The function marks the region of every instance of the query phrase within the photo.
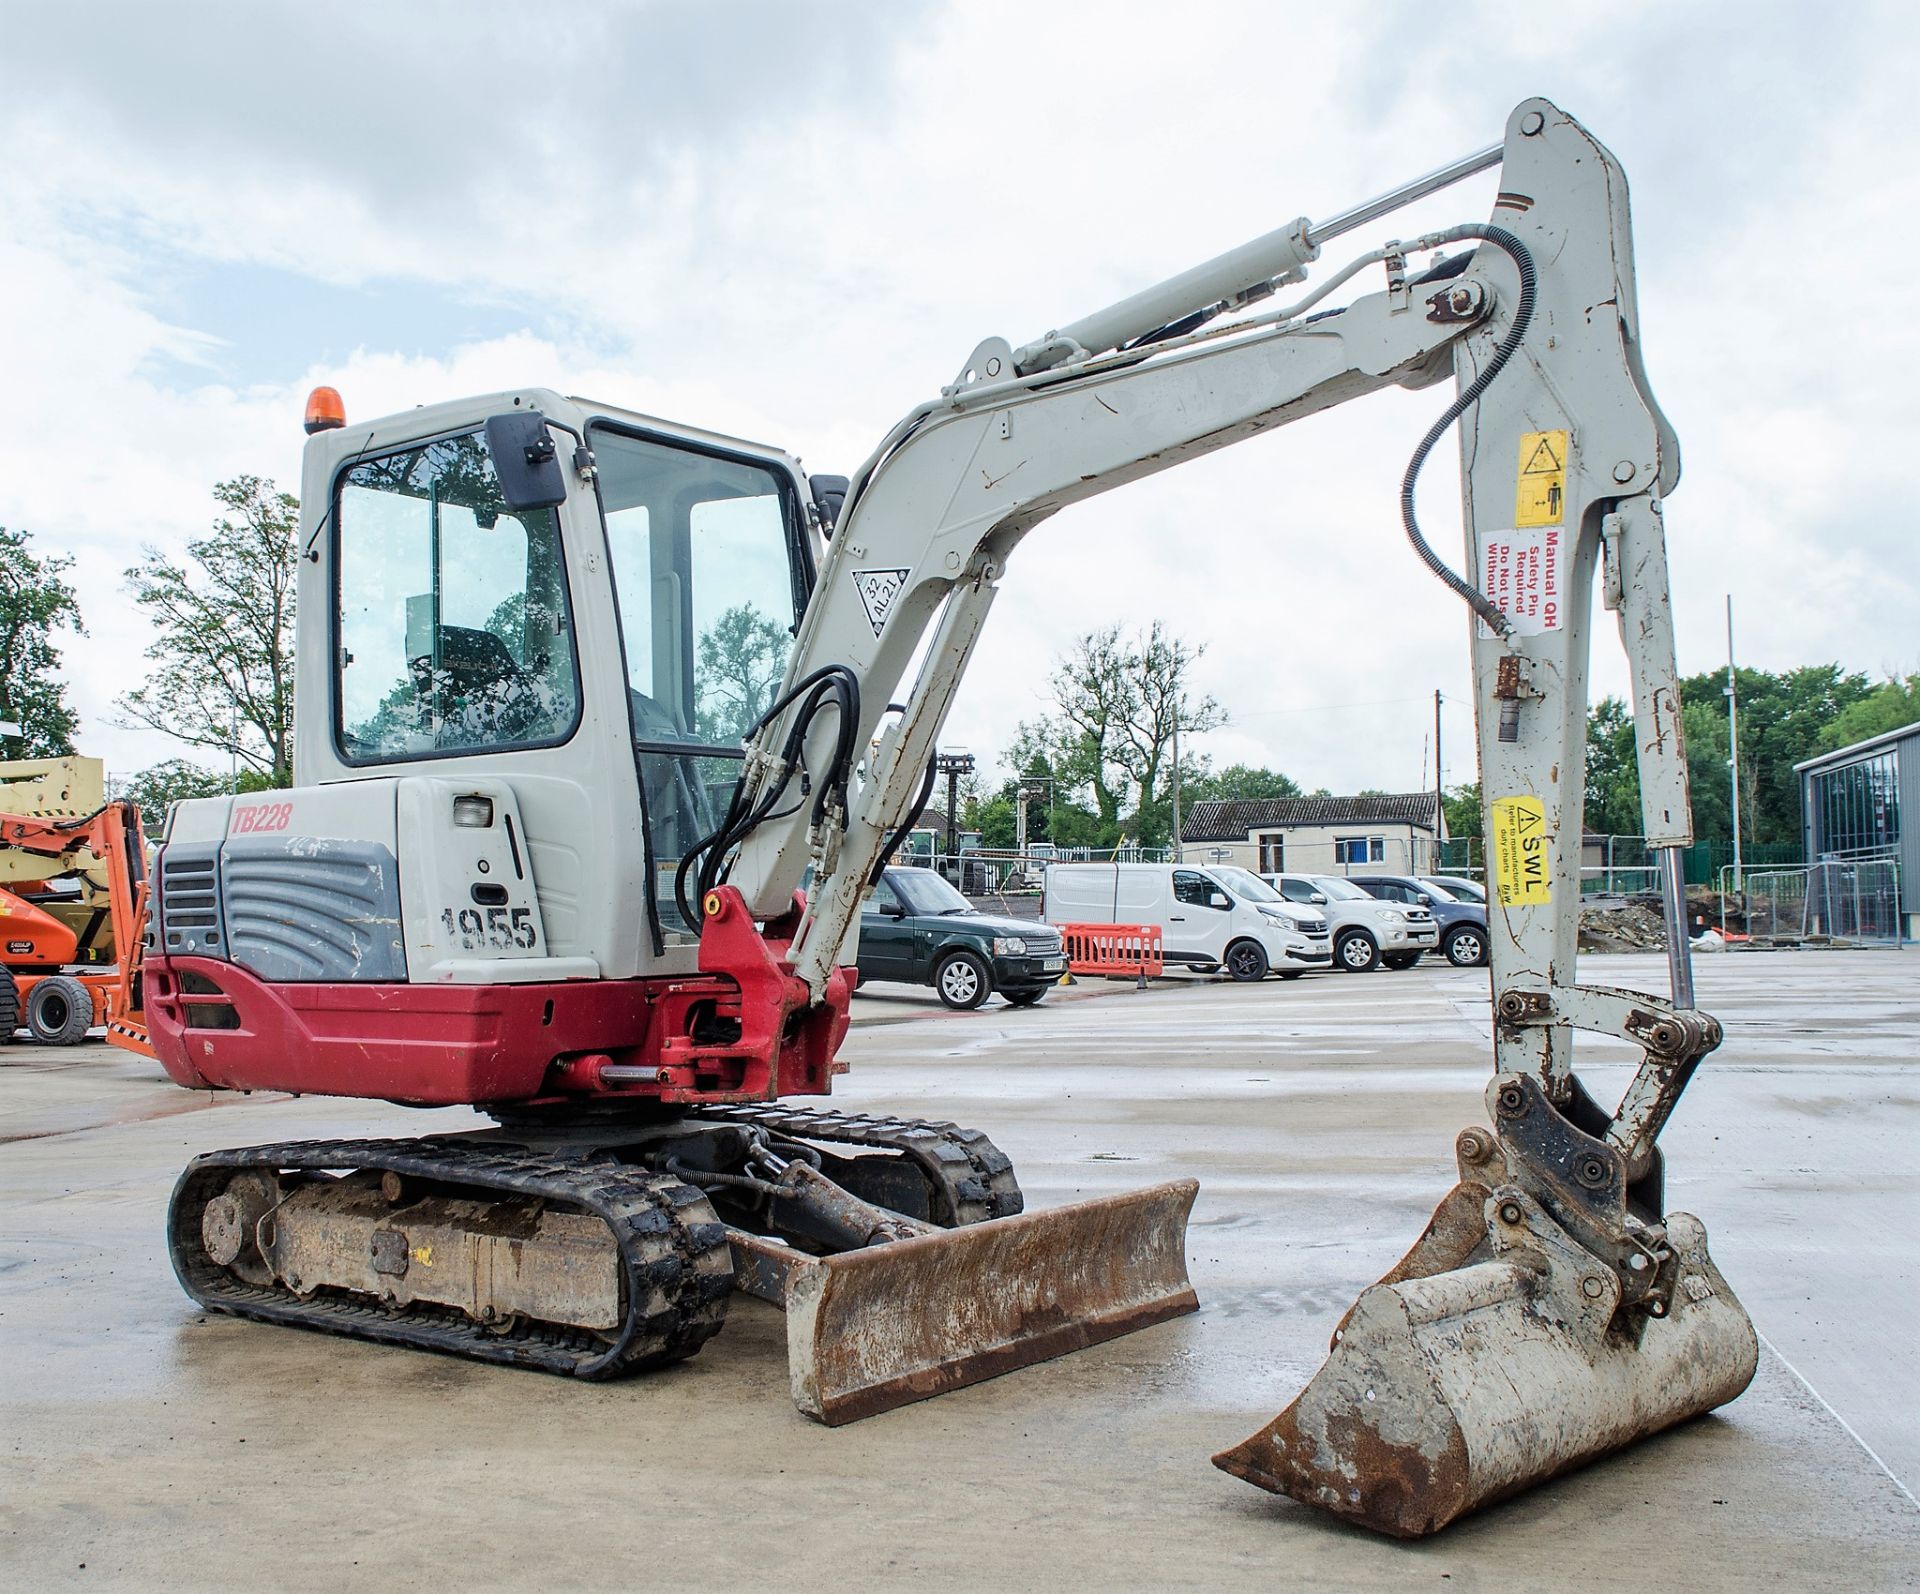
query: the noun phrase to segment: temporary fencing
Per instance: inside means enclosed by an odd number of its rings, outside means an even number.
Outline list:
[[[1748,871],[1745,876],[1747,927],[1753,945],[1841,945],[1867,947],[1898,947],[1902,938],[1898,865],[1890,858],[1830,859],[1799,869]]]
[[[1147,979],[1164,973],[1162,929],[1156,925],[1128,924],[1069,923],[1056,926],[1063,936],[1070,973],[1079,974]]]

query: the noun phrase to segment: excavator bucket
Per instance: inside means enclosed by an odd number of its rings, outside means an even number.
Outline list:
[[[1751,1322],[1708,1255],[1704,1228],[1689,1214],[1670,1213],[1663,1222],[1676,1265],[1670,1295],[1622,1313],[1620,1280],[1611,1267],[1580,1247],[1532,1200],[1512,1185],[1493,1189],[1468,1181],[1449,1192],[1423,1236],[1395,1269],[1363,1293],[1336,1332],[1327,1362],[1291,1405],[1258,1433],[1213,1460],[1231,1474],[1398,1538],[1422,1538],[1467,1513],[1735,1399],[1757,1368],[1757,1338]]]
[[[737,1285],[786,1311],[792,1393],[799,1410],[830,1426],[838,1426],[1120,1336],[1198,1309],[1186,1269],[1185,1234],[1198,1183],[1183,1179],[1114,1197],[931,1232],[829,1256],[812,1256],[758,1236],[732,1231]]]

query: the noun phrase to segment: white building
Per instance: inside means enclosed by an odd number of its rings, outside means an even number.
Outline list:
[[[1438,843],[1446,838],[1434,792],[1366,796],[1211,801],[1199,802],[1182,818],[1182,847],[1186,861],[1236,864],[1259,873],[1396,874],[1439,872]]]

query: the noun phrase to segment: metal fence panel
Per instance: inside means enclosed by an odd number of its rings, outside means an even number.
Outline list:
[[[1884,858],[1829,859],[1797,869],[1748,870],[1745,875],[1748,935],[1753,943],[1764,945],[1837,945],[1867,947],[1898,947],[1902,938],[1897,860]]]

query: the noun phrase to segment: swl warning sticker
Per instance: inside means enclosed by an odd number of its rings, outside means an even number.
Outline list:
[[[1564,525],[1566,516],[1565,495],[1569,434],[1566,429],[1523,433],[1520,443],[1514,520],[1518,527]]]
[[[1547,526],[1489,530],[1480,535],[1480,572],[1483,591],[1509,620],[1515,635],[1536,635],[1561,628],[1564,622],[1562,589],[1564,584],[1563,560],[1567,534],[1561,526]],[[1478,626],[1482,638],[1495,635],[1483,619]]]
[[[1494,799],[1490,805],[1495,890],[1502,906],[1549,904],[1551,896],[1549,852],[1544,803],[1533,795]]]
[[[880,636],[892,608],[910,573],[908,569],[853,571],[853,577],[875,637]]]

